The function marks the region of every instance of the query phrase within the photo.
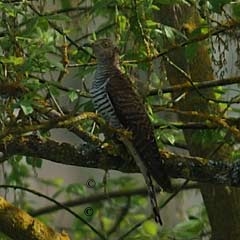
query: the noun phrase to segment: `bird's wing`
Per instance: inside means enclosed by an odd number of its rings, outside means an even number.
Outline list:
[[[133,136],[133,144],[146,167],[157,183],[165,189],[171,189],[170,181],[167,175],[164,170],[164,167],[159,154],[158,148],[156,143],[152,126],[147,114],[144,106],[140,98],[133,89],[131,81],[117,68],[112,71],[111,75],[106,87],[106,90],[114,108],[117,116],[124,128],[130,130]]]

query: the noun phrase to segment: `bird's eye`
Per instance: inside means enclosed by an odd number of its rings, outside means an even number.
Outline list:
[[[109,47],[109,43],[107,42],[103,42],[102,46],[105,48]]]

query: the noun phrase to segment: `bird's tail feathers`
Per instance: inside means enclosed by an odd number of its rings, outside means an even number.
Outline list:
[[[156,194],[155,190],[151,177],[151,172],[149,171],[144,163],[140,157],[138,152],[136,150],[132,143],[128,140],[123,138],[122,141],[134,159],[141,172],[142,173],[147,186],[148,193],[150,200],[151,205],[153,210],[154,217],[156,222],[162,225],[162,221],[160,215],[158,206],[156,198]]]
[[[162,225],[162,221],[160,215],[159,209],[156,197],[156,192],[152,181],[151,176],[148,172],[147,174],[147,177],[145,179],[150,200],[150,201],[152,208],[155,220],[155,221],[161,225]]]

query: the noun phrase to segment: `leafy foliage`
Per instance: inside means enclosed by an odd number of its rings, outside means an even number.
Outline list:
[[[198,54],[199,41],[208,40],[209,51],[216,76],[222,79],[227,73],[226,67],[228,63],[226,53],[233,46],[237,55],[234,64],[239,71],[239,39],[237,31],[231,27],[231,33],[223,37],[219,33],[225,28],[228,33],[233,20],[239,21],[240,13],[240,4],[227,0],[192,1],[178,0],[162,0],[158,1],[144,0],[90,0],[87,5],[84,1],[51,1],[0,1],[0,11],[2,19],[0,23],[0,108],[1,144],[5,144],[10,139],[26,135],[37,135],[44,139],[52,137],[52,130],[55,126],[52,122],[60,116],[66,117],[94,110],[88,92],[90,78],[94,70],[94,58],[87,48],[82,47],[84,43],[102,37],[110,37],[115,39],[122,53],[121,60],[125,71],[142,79],[146,86],[145,103],[151,120],[156,129],[156,138],[161,149],[172,145],[176,149],[180,148],[187,149],[182,130],[199,124],[199,118],[205,127],[192,133],[192,140],[196,145],[210,147],[223,144],[235,147],[230,160],[239,160],[239,150],[231,126],[227,128],[225,119],[230,115],[239,116],[239,108],[234,104],[239,103],[239,91],[225,87],[216,87],[212,100],[205,96],[205,92],[195,87],[174,91],[161,90],[168,86],[165,65],[170,65],[189,78],[189,86],[194,85],[190,76],[168,59],[164,54],[175,50],[183,49],[188,63],[194,60]],[[190,209],[186,220],[178,223],[172,228],[165,227],[161,230],[153,221],[146,218],[148,203],[145,197],[136,194],[136,196],[106,199],[88,204],[95,210],[92,216],[83,215],[85,206],[76,205],[74,211],[100,230],[111,240],[126,235],[126,239],[171,239],[180,240],[200,239],[211,234],[205,207],[200,206]],[[86,197],[88,193],[84,184],[76,183],[66,185],[60,176],[50,180],[37,178],[37,169],[42,167],[43,160],[37,157],[16,155],[9,157],[8,162],[2,164],[8,169],[3,171],[4,184],[11,184],[25,187],[29,187],[32,177],[40,185],[53,189],[52,199],[72,199]],[[199,26],[182,26],[181,30],[169,25],[159,22],[158,18],[163,8],[174,4],[197,9],[200,16]],[[178,121],[176,117],[178,113],[177,105],[192,90],[202,97],[206,108],[217,108],[222,111],[217,116],[195,115],[191,111],[180,114],[189,114],[190,123]],[[77,218],[69,228],[74,239],[96,239],[96,234]],[[130,190],[136,187],[134,179],[121,177],[107,182],[108,191]],[[38,208],[38,203],[29,201],[23,190],[15,192],[15,201],[23,208],[32,210]],[[87,119],[78,125],[82,132],[101,138],[102,129],[95,127],[92,120]],[[100,183],[92,190],[96,195],[105,191],[105,185]],[[52,224],[53,215],[39,217],[46,223]],[[142,224],[131,232],[133,225],[139,222]],[[75,126],[71,125],[67,130],[71,131]],[[106,137],[104,144],[111,140]],[[221,22],[213,16],[221,17]],[[227,12],[228,6],[233,12]]]

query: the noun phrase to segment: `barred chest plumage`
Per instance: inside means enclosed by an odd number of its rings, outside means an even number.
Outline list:
[[[102,117],[114,128],[120,128],[121,124],[118,119],[115,113],[115,110],[107,92],[107,88],[106,88],[111,76],[110,71],[111,71],[107,66],[103,65],[98,65],[98,66],[96,70],[95,76],[90,93],[92,95],[93,101],[94,106],[96,111],[99,112]]]

